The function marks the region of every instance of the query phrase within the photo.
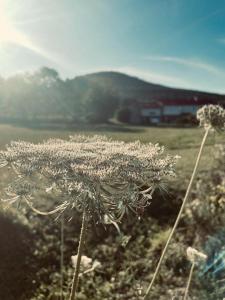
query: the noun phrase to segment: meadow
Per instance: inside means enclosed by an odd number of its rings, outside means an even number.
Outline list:
[[[165,146],[168,153],[181,156],[177,167],[181,175],[187,176],[193,169],[194,161],[192,158],[196,156],[201,139],[203,135],[203,131],[199,128],[156,127],[139,126],[113,125],[108,124],[104,125],[92,125],[68,127],[64,126],[50,127],[46,125],[46,126],[24,127],[1,124],[0,127],[0,149],[4,149],[5,145],[13,141],[21,140],[33,142],[40,142],[49,138],[58,138],[67,139],[69,135],[81,134],[90,135],[101,134],[116,140],[121,140],[126,142],[139,140],[143,143],[158,143],[161,145]],[[213,159],[214,145],[223,141],[223,136],[212,134],[208,139],[202,158],[201,169],[206,170],[210,169],[213,163]]]
[[[114,124],[70,127],[62,126],[41,126],[26,127],[1,124],[0,129],[0,149],[4,149],[6,144],[13,140],[23,140],[37,143],[50,138],[58,138],[67,139],[69,135],[80,134],[91,135],[102,134],[116,140],[131,141],[139,140],[143,143],[152,142],[165,146],[168,153],[181,156],[177,166],[177,176],[169,187],[169,195],[161,197],[158,193],[154,198],[143,219],[128,219],[125,225],[121,225],[122,235],[118,235],[114,227],[110,227],[108,233],[102,228],[97,227],[96,232],[88,235],[85,254],[100,261],[105,268],[96,271],[95,276],[91,273],[81,279],[78,300],[93,299],[97,300],[112,299],[138,299],[138,286],[149,282],[149,273],[154,267],[167,238],[169,230],[177,213],[191,173],[203,134],[203,130],[199,128],[171,128],[138,126],[134,127]],[[43,300],[47,299],[51,300],[66,299],[60,297],[60,224],[51,217],[41,217],[31,213],[23,207],[19,210],[5,211],[1,212],[0,226],[5,229],[0,232],[0,238],[3,245],[0,249],[0,255],[5,258],[0,262],[0,299],[5,300]],[[175,288],[183,287],[188,273],[188,264],[184,258],[185,246],[193,243],[199,246],[206,233],[213,236],[215,228],[213,218],[206,227],[204,219],[201,215],[197,223],[186,212],[167,256],[173,259],[163,267],[164,277],[159,279],[159,284],[153,292],[153,299],[168,299],[168,293]],[[65,247],[64,252],[65,268],[64,280],[65,296],[68,289],[68,277],[71,281],[72,272],[71,267],[71,253],[75,253],[78,241],[80,222],[80,216],[76,214],[73,220],[65,224]],[[209,137],[203,153],[199,170],[199,174],[208,174],[215,168],[216,162],[214,156],[215,149],[214,145],[224,141],[224,136],[212,133]],[[206,280],[200,284],[197,280],[193,288],[205,291]],[[3,168],[0,172],[3,179],[0,184],[2,187],[7,176]],[[197,240],[194,231],[190,229],[192,222],[199,232]],[[193,199],[206,196],[195,190]],[[214,295],[210,298],[204,292],[201,299],[219,299]],[[207,207],[211,195],[209,192],[208,198],[204,199]],[[199,178],[207,183],[208,175],[204,176]],[[45,206],[45,199],[40,200]],[[213,196],[217,192],[212,189]],[[140,276],[144,279],[139,280]]]

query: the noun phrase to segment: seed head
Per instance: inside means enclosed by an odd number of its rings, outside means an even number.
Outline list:
[[[108,215],[112,220],[119,220],[130,210],[136,212],[147,205],[155,188],[167,177],[174,176],[174,166],[178,157],[163,156],[164,148],[158,145],[148,144],[142,144],[139,142],[127,143],[119,141],[113,141],[103,136],[98,136],[90,137],[77,135],[72,137],[67,141],[58,139],[51,139],[42,143],[36,144],[25,142],[13,142],[8,146],[6,151],[0,151],[0,161],[3,166],[7,163],[15,171],[16,179],[9,187],[10,193],[13,193],[20,197],[24,197],[32,199],[39,193],[53,193],[60,199],[64,199],[64,205],[60,206],[62,209],[69,208],[75,208],[81,211],[85,210],[91,216],[102,222],[104,221],[104,215]],[[143,187],[149,188],[143,192]]]
[[[208,256],[201,252],[200,252],[197,250],[191,247],[188,247],[187,250],[187,254],[188,260],[192,263],[198,263],[206,261],[207,257]]]
[[[215,129],[213,130],[220,131],[225,129],[225,110],[219,105],[205,105],[197,111],[197,118],[199,121],[201,126],[207,129],[208,128]]]

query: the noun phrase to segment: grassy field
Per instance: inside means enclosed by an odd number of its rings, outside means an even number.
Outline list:
[[[198,128],[167,128],[145,127],[132,127],[116,125],[105,125],[68,128],[28,128],[1,124],[0,129],[0,149],[4,149],[11,140],[23,140],[35,142],[40,142],[49,138],[61,138],[66,139],[69,135],[80,134],[92,135],[97,134],[103,134],[115,139],[127,141],[139,140],[144,143],[148,142],[157,143],[166,147],[168,153],[181,155],[178,165],[178,175],[171,184],[172,188],[169,194],[164,197],[155,196],[145,216],[141,221],[137,218],[128,219],[121,227],[125,236],[131,236],[129,247],[121,247],[121,241],[113,227],[108,231],[98,228],[96,232],[89,232],[84,255],[98,259],[104,265],[104,271],[90,276],[80,283],[84,290],[81,299],[108,299],[108,294],[113,295],[119,293],[124,294],[130,291],[137,278],[141,277],[145,285],[149,282],[149,275],[152,271],[168,233],[168,224],[172,223],[184,191],[190,176],[204,131]],[[55,292],[52,288],[52,279],[55,285],[55,291],[59,291],[60,265],[60,227],[58,222],[47,217],[37,216],[21,206],[19,212],[16,208],[17,203],[12,210],[2,210],[0,218],[0,237],[1,241],[0,254],[2,258],[0,265],[0,300],[29,299],[34,292],[39,296],[31,299],[47,299],[46,295]],[[170,264],[164,268],[164,290],[158,286],[158,293],[166,294],[168,289],[171,285],[180,286],[180,282],[186,284],[187,272],[187,263],[181,266],[180,262],[186,261],[183,255],[186,250],[182,249],[182,254],[177,253],[175,242],[170,255],[172,259],[172,274]],[[65,225],[65,233],[66,239],[64,251],[66,274],[71,272],[71,255],[75,250],[78,243],[78,236],[80,220],[78,215]],[[214,144],[224,142],[224,136],[211,134],[205,148],[200,166],[201,170],[206,170],[211,168],[214,161]],[[176,238],[179,243],[183,247],[205,239],[206,232],[201,230],[197,239],[195,232],[184,222]],[[0,171],[1,180],[0,185],[0,199],[7,197],[2,189],[6,187],[7,180],[12,181],[8,172],[3,167]],[[35,203],[35,207],[44,210],[52,209],[52,198],[44,198],[38,197],[39,204]],[[110,278],[116,278],[115,284],[108,284]],[[130,261],[135,261],[130,270]],[[94,289],[96,298],[93,298],[92,289]],[[201,221],[198,226],[205,227]],[[59,299],[57,296],[49,299]],[[96,296],[96,289],[100,296]],[[110,299],[124,299],[122,297]],[[33,282],[37,282],[35,288]],[[83,297],[87,294],[92,296]],[[212,217],[211,221],[217,218]]]
[[[144,143],[148,142],[157,143],[165,146],[168,153],[181,155],[178,165],[178,170],[182,177],[190,174],[194,163],[194,157],[196,157],[202,137],[204,133],[202,129],[198,128],[166,128],[146,127],[142,126],[136,127],[116,125],[97,125],[80,127],[66,128],[58,128],[54,127],[50,128],[28,128],[9,125],[0,125],[0,149],[4,149],[5,145],[9,143],[13,140],[23,140],[35,142],[40,142],[45,139],[52,138],[61,138],[66,139],[69,135],[80,134],[92,135],[97,134],[103,134],[114,139],[126,141],[126,142],[131,141],[139,140]],[[205,148],[200,168],[204,170],[210,169],[213,163],[214,149],[214,145],[223,141],[224,137],[213,133],[212,132]]]

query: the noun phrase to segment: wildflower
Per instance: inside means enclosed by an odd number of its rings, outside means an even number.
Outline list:
[[[88,218],[92,218],[96,221],[104,223],[106,216],[114,223],[120,221],[129,210],[135,213],[142,210],[148,205],[154,191],[168,176],[175,176],[174,169],[177,157],[163,156],[164,148],[150,143],[143,145],[139,142],[129,143],[114,141],[100,136],[88,137],[77,135],[66,141],[58,139],[51,139],[39,144],[24,142],[12,142],[6,151],[0,151],[0,165],[3,166],[7,164],[15,171],[16,179],[9,187],[8,194],[13,196],[13,203],[19,198],[24,199],[31,209],[42,214],[48,214],[75,208],[83,213],[77,256],[75,260],[75,267],[70,296],[70,300],[75,300],[79,278],[80,265],[82,261],[82,255]],[[64,199],[63,203],[48,213],[40,212],[34,208],[31,200],[39,193],[54,193],[57,198]],[[100,263],[95,263],[89,271],[97,267]]]
[[[188,260],[192,263],[196,263],[205,262],[207,258],[207,255],[191,247],[188,247],[187,250],[187,254]]]
[[[129,210],[136,212],[140,209],[144,208],[148,203],[154,190],[166,177],[175,175],[174,168],[177,158],[169,156],[163,156],[164,148],[150,143],[144,145],[139,142],[127,143],[119,141],[113,141],[103,136],[86,137],[86,136],[77,135],[72,137],[67,141],[56,139],[51,139],[39,144],[35,144],[21,141],[17,142],[13,142],[8,146],[6,151],[0,151],[0,161],[3,166],[7,163],[15,172],[16,180],[10,184],[9,191],[17,196],[21,198],[26,198],[28,202],[35,197],[37,193],[54,193],[58,199],[64,199],[64,204],[59,206],[59,210],[64,210],[67,208],[75,208],[81,211],[85,211],[89,217],[94,217],[96,221],[104,222],[104,216],[107,215],[111,219],[118,222]],[[144,192],[143,187],[149,187]]]
[[[143,299],[146,300],[150,293],[158,275],[166,253],[170,244],[174,234],[182,216],[185,207],[191,192],[192,187],[198,168],[204,147],[209,133],[212,128],[218,131],[225,129],[225,110],[221,106],[217,105],[208,105],[203,107],[197,111],[197,118],[200,122],[200,126],[203,126],[205,129],[205,131],[196,160],[195,164],[188,186],[181,206],[174,224],[161,255],[155,271],[151,281],[148,287],[145,295]],[[191,270],[191,277],[193,270]],[[188,288],[185,290],[188,291]],[[186,300],[186,295],[185,298]]]
[[[87,269],[91,267],[92,263],[92,259],[84,255],[82,255],[81,260],[81,265],[85,268],[83,269]],[[73,256],[71,256],[72,264],[74,268],[75,268],[77,261],[77,255]]]
[[[200,124],[200,126],[204,127],[205,129],[209,128],[213,129],[217,131],[224,130],[225,128],[225,110],[219,105],[205,105],[197,111],[197,119],[199,120]]]
[[[187,255],[188,259],[191,263],[192,265],[189,274],[187,283],[184,294],[184,298],[182,299],[187,300],[188,298],[188,296],[191,283],[194,271],[196,264],[198,264],[202,262],[205,262],[207,258],[207,255],[191,247],[188,247],[187,250]]]
[[[98,260],[94,260],[94,261],[90,258],[84,255],[82,255],[81,258],[81,266],[83,270],[83,271],[79,276],[92,272],[96,269],[102,268],[100,267],[102,266],[101,264]],[[76,255],[71,257],[73,267],[76,268],[77,261],[78,257],[78,255]]]

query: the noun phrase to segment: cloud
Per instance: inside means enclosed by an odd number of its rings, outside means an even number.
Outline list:
[[[189,59],[176,57],[166,56],[148,56],[144,58],[151,61],[153,61],[164,62],[177,64],[180,65],[187,67],[194,68],[200,70],[206,71],[212,74],[217,75],[225,75],[225,72],[219,68],[213,65],[199,60],[193,59]]]

